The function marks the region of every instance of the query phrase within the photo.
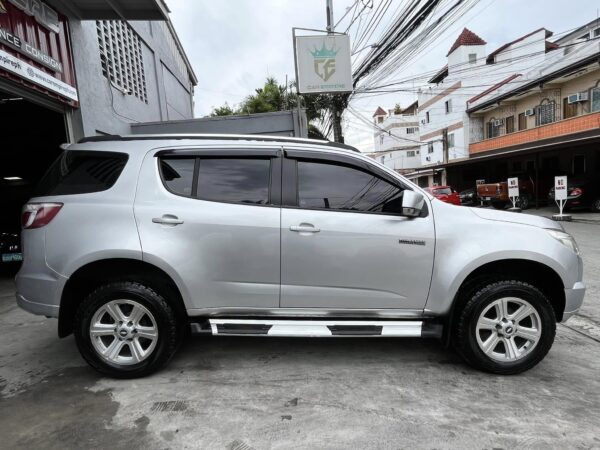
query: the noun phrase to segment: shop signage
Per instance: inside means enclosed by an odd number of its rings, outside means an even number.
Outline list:
[[[39,0],[8,0],[8,2],[12,4],[26,14],[33,17],[41,25],[47,29],[55,33],[60,33],[60,26],[58,14],[56,11],[46,4]]]
[[[62,96],[74,101],[78,101],[77,90],[72,86],[27,63],[13,55],[4,51],[0,50],[0,68],[4,69]]]
[[[336,34],[338,35],[306,36],[297,36],[295,44],[296,50],[296,57],[299,93],[307,93],[352,92],[352,78],[350,40],[348,35]]]
[[[4,44],[13,49],[25,55],[35,61],[51,69],[56,72],[62,72],[63,70],[62,63],[54,59],[40,50],[8,31],[0,27],[0,43]]]

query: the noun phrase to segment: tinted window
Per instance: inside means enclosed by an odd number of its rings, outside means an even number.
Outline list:
[[[52,165],[37,186],[34,196],[44,196],[78,194],[97,192],[106,190],[114,185],[126,164],[128,156],[122,153],[87,151],[64,151]]]
[[[176,194],[187,196],[192,196],[193,181],[195,158],[162,158],[160,164],[162,177],[167,189]]]
[[[197,194],[199,199],[214,201],[247,203],[252,204],[269,204],[270,168],[270,159],[208,158],[200,160],[198,179],[198,189]]]
[[[395,186],[371,174],[346,166],[313,162],[306,162],[298,161],[298,193],[299,207],[304,208],[333,209],[339,210],[373,212],[396,213],[401,213],[402,190]]]

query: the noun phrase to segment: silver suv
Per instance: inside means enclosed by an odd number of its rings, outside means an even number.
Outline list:
[[[116,377],[143,377],[166,364],[186,334],[325,337],[434,337],[455,348],[472,366],[495,373],[510,374],[527,370],[543,359],[553,343],[557,321],[564,321],[577,311],[583,301],[582,260],[574,239],[556,222],[530,215],[450,205],[433,198],[413,183],[348,146],[312,140],[249,136],[155,135],[91,137],[67,148],[42,179],[35,197],[24,207],[22,218],[24,261],[17,279],[17,304],[33,313],[57,318],[60,338],[74,332],[81,355],[98,371]]]

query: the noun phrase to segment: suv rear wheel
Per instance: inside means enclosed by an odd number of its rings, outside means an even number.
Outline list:
[[[148,375],[163,367],[175,352],[181,334],[178,330],[175,312],[162,296],[149,287],[135,282],[116,282],[104,285],[93,291],[80,305],[76,314],[74,328],[77,345],[84,359],[100,373],[119,378],[130,378]]]
[[[503,280],[484,284],[477,290],[471,293],[459,316],[455,332],[455,344],[458,351],[469,364],[482,370],[499,374],[516,374],[532,368],[544,358],[553,343],[556,327],[556,320],[552,306],[543,294],[535,287],[527,283],[514,280]]]

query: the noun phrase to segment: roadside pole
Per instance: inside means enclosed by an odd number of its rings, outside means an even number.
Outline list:
[[[341,119],[341,113],[338,107],[338,95],[332,93],[331,100],[332,124],[334,135],[334,141],[337,142],[343,143],[344,139],[342,134]],[[327,30],[328,34],[334,34],[333,0],[326,0]]]

